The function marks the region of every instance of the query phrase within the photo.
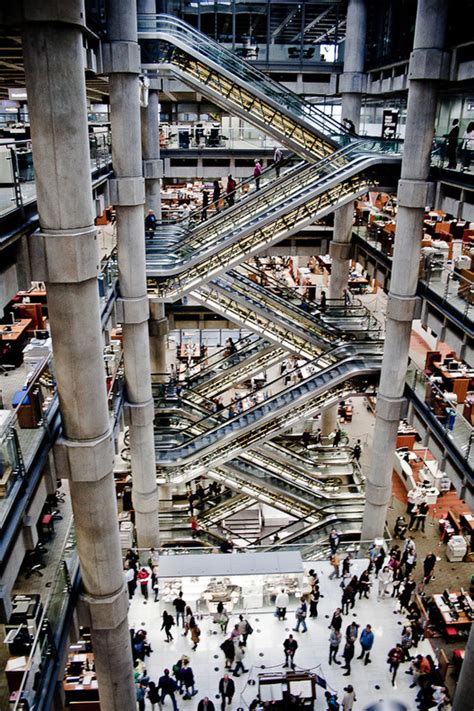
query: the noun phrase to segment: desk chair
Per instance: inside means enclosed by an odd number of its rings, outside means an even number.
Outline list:
[[[0,373],[1,373],[7,376],[8,372],[15,369],[15,365],[11,364],[5,362],[10,354],[11,349],[11,345],[8,343],[4,343],[0,341]]]

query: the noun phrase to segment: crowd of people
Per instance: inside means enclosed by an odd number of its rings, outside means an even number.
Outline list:
[[[406,665],[405,673],[411,676],[410,688],[416,689],[417,708],[421,710],[449,708],[448,696],[438,666],[431,655],[418,653],[418,646],[424,638],[425,622],[415,601],[416,583],[414,573],[417,564],[415,540],[410,536],[400,545],[394,543],[387,554],[383,546],[371,545],[367,566],[358,576],[353,573],[354,562],[349,554],[340,554],[341,542],[337,529],[332,529],[328,540],[334,572],[329,577],[340,585],[341,601],[330,618],[328,640],[328,666],[340,665],[346,677],[357,674],[354,663],[359,661],[365,666],[371,664],[374,646],[377,654],[385,650],[391,683],[395,688],[400,666]],[[146,668],[146,660],[153,652],[144,629],[131,630],[138,709],[142,711],[147,700],[153,708],[164,703],[168,697],[176,711],[179,697],[187,701],[198,694],[189,655],[185,653],[155,681],[151,680]],[[222,711],[232,702],[236,689],[233,679],[247,673],[251,666],[247,661],[247,646],[254,629],[245,614],[236,614],[236,621],[230,625],[231,614],[220,601],[211,619],[225,637],[218,645],[223,655],[224,671],[216,685]],[[380,650],[371,623],[360,624],[353,618],[344,623],[344,616],[351,616],[358,600],[371,597],[372,592],[378,601],[389,596],[397,600],[397,609],[405,618],[398,641],[390,649]],[[321,596],[319,576],[313,568],[307,573],[307,583],[296,607],[292,629],[282,641],[282,669],[304,669],[302,661],[298,664],[298,634],[312,633],[306,619],[316,619]],[[200,641],[199,619],[180,591],[172,603],[175,613],[163,610],[161,627],[165,643],[173,641],[177,633],[189,638],[191,651],[196,651]],[[348,684],[340,694],[335,690],[327,689],[324,695],[328,710],[351,711],[356,700],[356,691],[353,684]],[[139,584],[141,571],[148,568],[149,577],[156,561],[156,552],[151,549],[146,566],[140,566],[133,550],[126,551],[126,570],[136,569]],[[281,624],[288,620],[289,592],[283,587],[276,593],[274,615]],[[437,557],[430,552],[423,561],[423,572],[419,585],[424,586],[431,581]],[[214,705],[209,696],[204,696],[197,705],[200,711],[212,711]],[[292,703],[296,709],[301,701],[296,699]],[[257,697],[256,709],[262,706]]]

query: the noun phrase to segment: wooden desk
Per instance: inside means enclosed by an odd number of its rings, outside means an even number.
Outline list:
[[[442,595],[438,594],[432,595],[433,600],[446,626],[451,626],[455,627],[468,626],[472,624],[473,620],[470,620],[468,616],[463,612],[465,611],[458,610],[459,618],[456,620],[453,619],[443,600]],[[455,595],[459,595],[461,593],[456,592]]]
[[[438,361],[433,361],[432,363],[433,367],[437,370],[443,379],[445,386],[451,391],[456,394],[458,403],[463,404],[466,398],[472,376],[470,374],[464,373],[460,370],[449,370],[444,367],[442,362]],[[460,364],[462,362],[456,361]]]
[[[32,319],[20,319],[20,320],[11,325],[5,324],[0,324],[0,336],[3,341],[15,342],[22,338],[22,337],[29,328],[32,323]]]
[[[415,444],[416,440],[416,433],[408,433],[404,434],[398,434],[396,441],[396,448],[406,447],[410,450],[412,450]]]
[[[63,687],[66,697],[66,699],[69,703],[74,702],[98,701],[99,696],[97,680],[94,672],[85,670],[86,663],[92,663],[94,659],[94,654],[89,653],[68,654],[67,666],[71,664],[83,664],[84,668],[80,676],[80,681],[67,681],[71,678],[77,678],[66,675],[63,682]]]
[[[10,693],[17,691],[21,685],[23,677],[27,667],[27,659],[24,657],[10,657],[7,662],[5,668],[5,675]]]

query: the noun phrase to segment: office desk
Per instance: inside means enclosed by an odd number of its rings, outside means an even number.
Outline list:
[[[78,678],[66,675],[63,682],[63,688],[68,702],[79,701],[95,701],[99,699],[98,684],[94,672],[83,669],[79,680],[75,681],[69,681],[69,679]],[[81,653],[77,654],[68,654],[68,664],[83,664],[84,666],[93,662],[95,656],[91,653]]]
[[[470,370],[465,372],[461,369],[455,370],[449,370],[443,366],[442,361],[433,361],[432,364],[433,368],[440,374],[446,387],[450,389],[457,397],[458,404],[464,403],[469,389],[469,385],[470,381],[473,376]]]
[[[445,625],[448,626],[459,627],[471,625],[473,621],[461,610],[457,610],[459,615],[458,619],[454,620],[447,605],[444,602],[441,594],[433,594],[433,600],[442,618]],[[461,593],[456,592],[455,595],[459,595]]]
[[[0,324],[0,336],[3,341],[16,342],[20,340],[26,333],[32,323],[32,319],[20,319],[20,320],[11,325],[5,324]]]

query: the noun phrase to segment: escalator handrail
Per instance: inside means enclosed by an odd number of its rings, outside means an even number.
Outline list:
[[[238,354],[244,352],[249,346],[253,346],[257,344],[259,340],[265,340],[259,334],[251,333],[235,341],[236,353],[226,356],[225,355],[226,348],[223,348],[207,357],[207,364],[203,369],[194,375],[185,375],[193,366],[188,367],[185,372],[184,379],[190,383],[195,378],[201,376],[206,370],[210,369],[227,360],[237,353]]]

